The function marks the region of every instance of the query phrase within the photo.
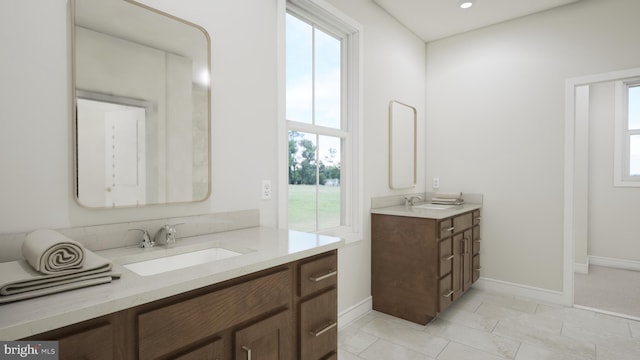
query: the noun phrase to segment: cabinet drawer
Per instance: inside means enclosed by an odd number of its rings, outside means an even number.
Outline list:
[[[473,225],[479,225],[481,220],[481,215],[480,210],[476,210],[472,212],[473,220]]]
[[[303,297],[308,295],[337,285],[337,254],[334,252],[327,256],[315,259],[309,262],[301,263],[299,270],[299,277],[298,292],[299,296]]]
[[[480,227],[476,225],[473,229],[472,241],[473,243],[473,253],[474,255],[479,254],[480,250],[481,237],[480,236]]]
[[[110,323],[101,326],[64,337],[59,339],[59,351],[62,356],[73,354],[73,358],[84,359],[95,359],[99,360],[116,359],[119,357],[113,352],[113,327]]]
[[[138,315],[139,359],[153,359],[184,347],[242,322],[246,321],[283,306],[290,306],[291,298],[291,270],[287,268],[280,271],[223,289],[189,299],[144,313]]]
[[[454,229],[452,220],[453,219],[450,218],[439,221],[438,225],[439,233],[439,238],[445,238],[450,236],[454,233]]]
[[[453,258],[454,258],[452,246],[452,238],[448,238],[439,242],[439,257],[440,255],[439,264],[440,262],[438,277],[441,277],[451,272],[452,268]]]
[[[453,231],[457,232],[462,231],[472,226],[473,220],[472,213],[468,213],[466,214],[460,215],[453,218],[453,226],[455,230]]]
[[[332,290],[317,296],[300,304],[300,359],[319,360],[325,358],[333,352],[337,351],[337,289]]]
[[[480,255],[476,255],[473,257],[472,264],[472,281],[475,282],[480,276],[481,269],[480,262]]]
[[[453,301],[453,297],[454,293],[452,285],[452,275],[450,274],[442,278],[438,283],[438,292],[439,296],[438,303],[438,312],[443,312]]]

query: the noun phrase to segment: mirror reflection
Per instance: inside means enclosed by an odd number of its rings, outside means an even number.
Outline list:
[[[79,203],[88,207],[122,207],[206,200],[210,192],[210,130],[209,37],[202,28],[145,6],[128,0],[75,0],[73,4],[74,24],[75,135],[76,195]]]

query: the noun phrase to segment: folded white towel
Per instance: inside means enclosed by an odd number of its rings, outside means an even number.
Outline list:
[[[4,303],[50,294],[103,283],[119,278],[121,274],[111,271],[113,263],[85,249],[85,266],[81,269],[71,269],[47,275],[38,272],[25,260],[0,263],[0,303]]]
[[[34,269],[44,274],[53,274],[72,269],[79,269],[83,267],[85,256],[84,247],[77,242],[55,231],[46,229],[42,229],[31,232],[27,235],[22,246],[22,253],[24,257]]]

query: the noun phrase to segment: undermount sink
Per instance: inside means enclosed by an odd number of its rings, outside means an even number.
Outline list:
[[[231,258],[236,256],[243,255],[243,253],[238,252],[219,247],[215,247],[202,250],[185,253],[132,263],[123,265],[126,268],[140,275],[145,276],[176,270],[188,267],[221,260]]]
[[[413,208],[419,209],[434,210],[444,210],[449,209],[454,207],[455,205],[434,204],[429,203],[426,204],[418,205],[413,206]]]

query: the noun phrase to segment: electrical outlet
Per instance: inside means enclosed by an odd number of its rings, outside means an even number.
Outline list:
[[[432,180],[432,188],[435,189],[439,189],[440,185],[440,181],[438,177],[434,177]]]
[[[271,190],[272,192],[271,184],[270,180],[263,180],[262,182],[261,193],[262,199],[265,200],[271,199]]]

